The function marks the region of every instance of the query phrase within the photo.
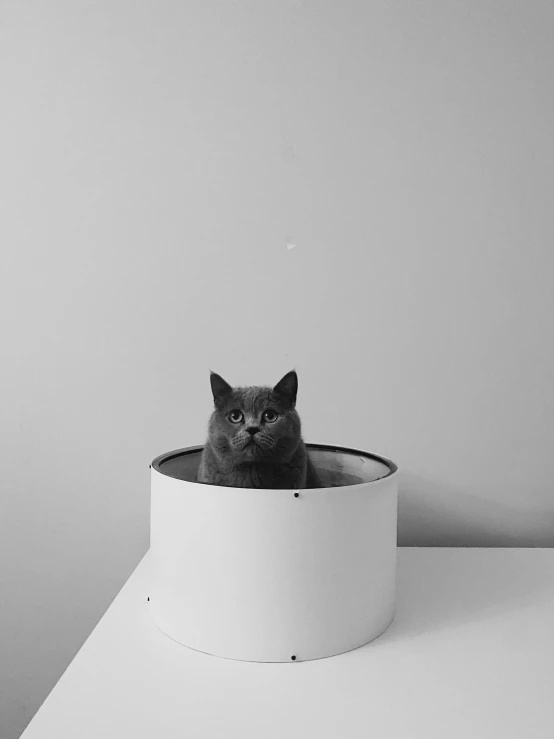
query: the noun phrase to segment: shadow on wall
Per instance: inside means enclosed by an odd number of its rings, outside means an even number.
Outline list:
[[[0,736],[4,739],[17,739],[30,721],[38,707],[38,705],[33,709],[17,697],[9,693],[3,685],[0,695]]]
[[[459,491],[449,486],[408,473],[401,473],[399,482],[398,546],[480,547],[554,547],[554,509],[547,515],[544,510],[536,511],[515,507]]]

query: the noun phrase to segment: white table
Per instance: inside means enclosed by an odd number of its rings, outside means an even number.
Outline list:
[[[150,619],[148,602],[149,562],[146,555],[22,735],[24,739],[293,739],[370,739],[554,739],[554,549],[399,548],[397,616],[391,627],[374,642],[346,654],[310,662],[259,664],[216,658],[181,646],[160,632]]]

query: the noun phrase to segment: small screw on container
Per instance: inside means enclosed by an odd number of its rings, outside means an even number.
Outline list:
[[[294,497],[299,497],[299,493],[297,492],[295,492],[294,495]]]
[[[291,658],[292,661],[295,661],[296,660],[296,656],[294,655],[292,655]]]

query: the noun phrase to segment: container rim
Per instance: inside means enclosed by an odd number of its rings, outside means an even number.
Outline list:
[[[349,453],[358,456],[362,456],[385,465],[389,469],[386,474],[369,482],[376,482],[391,477],[398,472],[398,466],[390,460],[378,454],[352,448],[334,445],[330,445],[315,443],[305,443],[306,447],[309,449]],[[153,460],[150,466],[159,473],[167,477],[173,478],[168,474],[160,467],[166,462],[177,457],[185,456],[203,451],[204,445],[197,445],[166,452],[159,455]]]

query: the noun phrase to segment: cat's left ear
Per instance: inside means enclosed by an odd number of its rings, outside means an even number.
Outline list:
[[[296,371],[293,370],[289,372],[274,386],[273,391],[275,393],[285,400],[291,407],[295,407],[298,388],[298,379]]]
[[[229,395],[233,393],[233,388],[218,374],[210,370],[210,381],[213,397],[216,405],[224,400]]]

